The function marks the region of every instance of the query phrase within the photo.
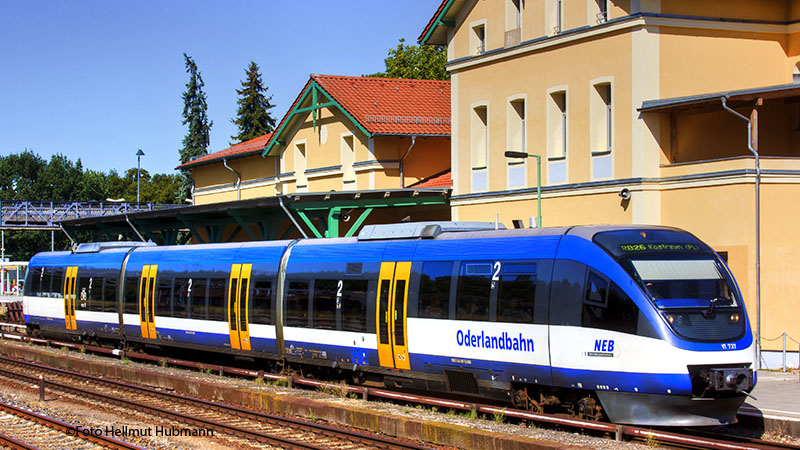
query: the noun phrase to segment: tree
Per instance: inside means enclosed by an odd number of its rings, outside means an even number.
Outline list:
[[[26,148],[21,154],[12,154],[4,157],[0,156],[0,200],[28,200],[37,198],[34,192],[36,182],[38,175],[47,164],[43,158]]]
[[[214,122],[207,118],[207,105],[206,96],[203,91],[204,83],[196,64],[193,59],[184,53],[186,72],[190,74],[190,79],[186,86],[186,90],[183,94],[184,107],[183,112],[183,125],[188,125],[188,130],[183,140],[183,148],[179,151],[181,164],[187,163],[192,157],[205,155],[210,142],[210,129]],[[189,170],[181,170],[181,185],[177,199],[180,204],[187,198],[191,188],[191,174]]]
[[[236,118],[230,121],[238,126],[239,134],[230,137],[234,140],[231,145],[258,137],[273,131],[276,123],[270,112],[274,106],[270,103],[272,96],[266,97],[267,88],[263,85],[258,65],[252,60],[246,71],[246,80],[242,81],[242,89],[235,90],[239,96],[236,103],[239,105]]]
[[[420,46],[404,44],[404,39],[400,38],[396,48],[389,50],[388,56],[384,61],[386,70],[369,76],[376,77],[415,79],[447,80],[450,78],[445,66],[447,61],[446,46],[438,46],[426,45]]]
[[[178,195],[181,183],[181,179],[180,175],[157,174],[151,176],[147,170],[141,169],[140,197],[142,202],[149,203],[166,204],[174,202]],[[110,197],[115,199],[122,198],[126,201],[131,202],[135,202],[137,195],[137,184],[136,180],[137,168],[129,168],[121,178],[116,171],[111,171],[107,177],[107,183]]]

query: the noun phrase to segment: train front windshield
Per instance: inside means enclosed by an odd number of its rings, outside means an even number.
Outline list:
[[[741,299],[737,298],[735,286],[728,272],[713,250],[690,234],[666,230],[624,230],[598,233],[593,241],[608,251],[635,280],[677,334],[686,339],[702,342],[719,342],[736,340],[744,336],[745,330],[744,312]]]

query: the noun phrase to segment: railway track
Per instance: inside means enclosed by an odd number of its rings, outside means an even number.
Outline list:
[[[71,394],[98,402],[148,414],[168,420],[185,424],[195,428],[178,428],[166,429],[163,433],[184,433],[212,431],[245,440],[282,448],[317,450],[336,448],[352,450],[380,448],[404,450],[410,449],[427,450],[439,448],[337,427],[255,411],[197,398],[91,376],[0,356],[0,376],[38,385],[40,373],[46,375],[46,387],[52,391]]]
[[[53,448],[53,444],[57,443],[59,449],[66,450],[84,450],[103,449],[126,450],[141,450],[140,447],[105,436],[82,432],[80,427],[70,424],[5,403],[0,402],[0,428],[4,432],[0,436],[0,447],[18,450],[36,450],[40,448]]]
[[[458,410],[470,410],[489,416],[500,414],[506,418],[531,422],[560,429],[576,430],[581,432],[603,436],[622,441],[627,440],[644,442],[648,445],[659,445],[678,448],[721,449],[750,449],[754,450],[777,449],[800,449],[800,446],[716,433],[688,431],[684,433],[677,433],[670,431],[582,420],[557,415],[533,413],[528,411],[503,408],[492,405],[485,405],[440,398],[407,394],[393,391],[355,386],[347,386],[348,391],[359,395],[392,399],[401,402],[414,403]],[[209,365],[216,371],[242,376],[259,377],[266,379],[288,379],[290,385],[303,385],[315,388],[326,386],[341,388],[341,386],[316,380],[258,372],[250,370],[210,365],[188,361],[168,359],[170,365],[207,369]],[[14,362],[39,367],[46,371],[65,371],[22,361],[13,360]],[[142,354],[136,354],[142,359],[163,362],[165,359]],[[49,342],[52,346],[60,343],[22,337],[22,340]],[[110,383],[111,381],[78,374],[74,375]],[[66,347],[80,347],[94,351],[94,347],[70,344]],[[226,406],[241,411],[237,414],[247,414],[242,409],[231,406]],[[108,349],[95,348],[102,353],[110,353]],[[160,394],[184,397],[175,394],[153,391]],[[0,358],[0,364],[8,358]],[[123,383],[116,383],[121,385],[130,386]],[[208,401],[197,399],[202,402]]]

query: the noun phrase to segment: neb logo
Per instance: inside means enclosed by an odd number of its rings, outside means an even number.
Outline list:
[[[595,340],[594,351],[610,352],[614,352],[614,340]]]

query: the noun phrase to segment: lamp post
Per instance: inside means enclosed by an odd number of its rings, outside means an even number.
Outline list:
[[[136,154],[137,158],[137,204],[140,203],[140,180],[141,160],[141,156],[143,156],[146,154],[140,149],[139,148]]]
[[[508,158],[522,158],[535,157],[537,161],[537,207],[538,211],[537,220],[537,227],[542,228],[541,197],[541,156],[534,154],[529,154],[525,152],[507,151],[503,154]]]

